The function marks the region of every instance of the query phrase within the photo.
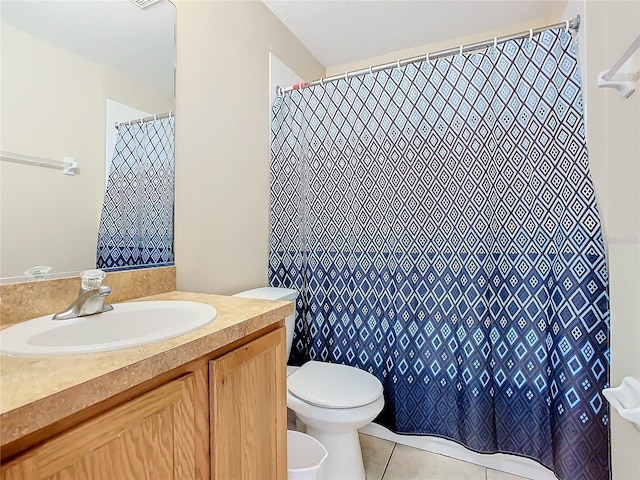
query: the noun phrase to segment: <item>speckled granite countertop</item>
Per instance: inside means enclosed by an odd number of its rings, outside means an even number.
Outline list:
[[[0,356],[0,446],[4,446],[26,435],[153,378],[213,352],[281,320],[294,311],[292,303],[182,292],[172,292],[142,298],[136,300],[187,300],[210,304],[217,309],[218,315],[214,322],[196,331],[158,343],[108,352],[68,356],[37,358]]]

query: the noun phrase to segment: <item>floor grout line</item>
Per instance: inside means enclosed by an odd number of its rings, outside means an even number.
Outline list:
[[[397,443],[394,443],[391,454],[390,455],[385,466],[381,479],[382,480],[384,480],[384,478],[392,457],[397,445]]]

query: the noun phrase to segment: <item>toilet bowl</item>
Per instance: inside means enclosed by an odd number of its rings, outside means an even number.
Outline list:
[[[323,476],[324,480],[362,480],[366,478],[359,439],[358,430],[372,421],[380,412],[384,405],[382,384],[376,377],[362,370],[344,365],[310,361],[287,377],[287,406],[295,412],[296,416],[306,427],[306,432],[324,445],[328,453]]]
[[[309,361],[301,367],[287,367],[287,406],[306,427],[305,431],[324,445],[328,453],[322,478],[326,480],[362,480],[366,478],[358,434],[358,430],[372,421],[381,411],[384,405],[383,388],[379,380],[370,373],[351,366],[314,361]],[[234,295],[251,298],[295,301],[297,294],[295,290],[272,287],[263,287]],[[294,314],[284,320],[287,331],[287,359],[291,349],[295,319]]]

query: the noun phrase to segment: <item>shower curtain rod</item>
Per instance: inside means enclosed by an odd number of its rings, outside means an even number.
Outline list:
[[[116,122],[115,125],[116,130],[121,125],[130,125],[134,123],[142,123],[173,116],[175,114],[171,111],[165,113],[146,117],[134,120],[123,122]]]
[[[577,15],[575,18],[562,22],[501,37],[495,37],[492,39],[451,48],[395,61],[345,73],[315,80],[310,82],[304,82],[285,87],[277,87],[277,95],[282,96],[288,92],[295,90],[299,90],[317,85],[323,85],[327,83],[374,73],[383,70],[391,68],[398,68],[413,63],[433,60],[457,54],[467,53],[493,46],[494,48],[499,43],[503,43],[507,41],[522,38],[531,38],[533,35],[550,29],[563,27],[569,29],[577,31],[580,25],[580,15]]]

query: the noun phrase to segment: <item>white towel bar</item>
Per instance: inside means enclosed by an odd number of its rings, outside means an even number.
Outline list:
[[[633,54],[640,48],[640,34],[633,42],[611,69],[599,73],[597,86],[602,87],[613,88],[619,92],[622,97],[627,98],[635,92],[635,83],[637,80],[635,77],[635,63],[632,59]]]
[[[49,168],[62,169],[64,174],[72,176],[76,175],[76,170],[78,166],[77,162],[72,158],[64,156],[62,161],[49,159],[21,154],[13,153],[4,151],[0,151],[0,160],[5,161],[30,165],[35,165]]]
[[[621,417],[633,423],[636,429],[640,430],[640,382],[633,377],[624,377],[620,386],[613,388],[607,388],[602,391],[604,395],[611,405],[617,410]]]

